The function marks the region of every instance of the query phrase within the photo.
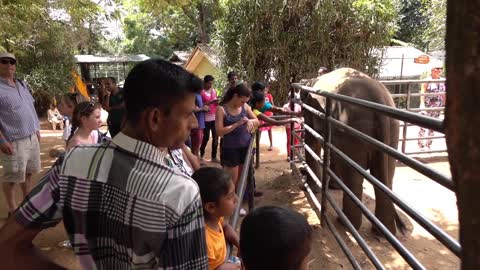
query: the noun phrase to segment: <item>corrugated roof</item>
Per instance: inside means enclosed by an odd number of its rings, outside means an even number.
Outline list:
[[[419,78],[423,74],[430,71],[433,67],[443,66],[444,62],[430,55],[429,54],[430,62],[427,64],[418,64],[414,62],[414,59],[421,55],[429,55],[411,46],[406,47],[400,46],[390,46],[384,48],[383,55],[380,67],[379,79],[399,79],[401,74],[403,78],[407,79],[410,78]],[[402,67],[402,56],[403,58],[403,70]]]
[[[113,55],[104,55],[100,56],[94,55],[76,55],[74,56],[77,63],[119,63],[136,62],[140,62],[149,59],[149,57],[144,54],[141,54],[137,55],[121,55],[117,56]]]
[[[199,48],[207,57],[210,61],[210,62],[216,66],[219,66],[220,64],[220,58],[217,52],[209,46],[207,44],[199,43],[198,45],[197,43],[197,48]]]

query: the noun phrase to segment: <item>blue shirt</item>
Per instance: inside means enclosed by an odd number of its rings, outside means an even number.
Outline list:
[[[204,111],[199,111],[201,112],[196,112],[195,115],[198,121],[198,129],[204,129],[205,127],[205,115]],[[196,106],[202,109],[203,109],[203,102],[201,94],[196,94],[196,98],[195,102]]]
[[[34,100],[28,89],[24,83],[17,80],[15,80],[16,87],[9,85],[6,79],[0,77],[0,130],[8,141],[13,141],[30,136],[36,133],[40,128],[38,117],[34,107]]]
[[[260,110],[260,112],[264,113],[265,112],[270,110],[273,106],[270,102],[265,102],[263,107]]]

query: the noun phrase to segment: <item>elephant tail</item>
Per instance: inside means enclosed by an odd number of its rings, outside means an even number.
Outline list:
[[[405,235],[407,231],[407,227],[405,223],[402,220],[399,215],[397,211],[395,211],[395,222],[397,227],[403,235]]]

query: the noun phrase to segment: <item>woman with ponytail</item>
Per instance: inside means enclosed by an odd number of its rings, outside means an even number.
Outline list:
[[[245,158],[252,135],[258,126],[259,122],[247,103],[250,98],[251,91],[247,85],[240,81],[228,90],[216,112],[215,123],[218,136],[223,137],[221,145],[221,165],[232,175],[232,179],[236,187],[239,177],[241,168],[244,162]]]
[[[97,130],[100,126],[102,122],[100,118],[100,107],[93,102],[80,102],[75,108],[73,112],[72,119],[72,126],[71,133],[69,137],[67,142],[67,146],[66,151],[78,145],[92,144],[96,144],[98,141],[98,134]]]

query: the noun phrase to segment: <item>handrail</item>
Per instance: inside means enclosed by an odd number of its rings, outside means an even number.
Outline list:
[[[444,132],[444,128],[443,121],[437,120],[433,118],[424,116],[407,111],[401,110],[384,105],[368,101],[362,100],[347,96],[333,93],[326,91],[320,90],[316,90],[310,87],[304,86],[294,82],[291,86],[295,88],[315,94],[330,98],[336,100],[343,101],[348,103],[353,104],[372,110],[381,112],[391,117],[393,117],[403,121],[409,122],[439,132]]]
[[[323,160],[311,147],[301,140],[305,153],[311,157],[311,161],[323,166],[322,183],[307,163],[305,168],[313,183],[301,179],[308,192],[307,196],[311,202],[315,196],[310,185],[321,187],[322,191],[321,205],[318,205],[318,198],[314,200],[317,216],[320,211],[321,224],[329,228],[353,267],[357,269],[358,265],[350,250],[345,247],[345,243],[331,223],[326,213],[327,207],[326,203],[329,203],[360,245],[367,256],[377,269],[384,269],[380,261],[376,257],[337,205],[327,190],[329,179],[334,181],[362,212],[380,231],[411,267],[415,269],[426,269],[409,250],[396,238],[343,182],[333,171],[329,164],[332,155],[345,161],[351,168],[359,173],[378,190],[391,200],[409,216],[454,254],[459,256],[461,252],[461,247],[457,240],[448,234],[416,210],[380,181],[334,145],[334,141],[331,141],[332,129],[339,130],[343,133],[347,133],[371,145],[386,154],[425,175],[451,191],[455,192],[455,186],[452,180],[446,176],[391,147],[347,125],[331,116],[332,101],[341,101],[368,109],[402,121],[406,123],[410,123],[439,132],[444,133],[443,121],[384,105],[330,92],[318,90],[298,84],[292,83],[291,94],[294,88],[325,97],[327,106],[321,112],[307,104],[301,103],[303,109],[311,113],[312,117],[319,117],[324,120],[322,134],[317,133],[311,126],[304,123],[303,128],[306,133],[322,144],[323,151]],[[442,80],[408,80],[400,83],[444,82]],[[304,161],[297,148],[293,151],[300,160]],[[444,108],[428,108],[427,110],[439,110]],[[291,167],[295,167],[294,162],[291,158]],[[298,135],[292,129],[292,136]],[[407,104],[407,110],[416,110],[410,108]],[[293,139],[290,145],[293,149]],[[407,101],[411,98],[407,94]],[[431,94],[418,94],[418,96]],[[408,141],[404,137],[402,141]],[[430,95],[440,95],[436,93]]]
[[[419,80],[380,80],[379,82],[385,85],[390,85],[409,84],[428,83],[445,83],[446,81],[446,79],[423,79]]]
[[[240,211],[242,207],[242,200],[245,193],[245,190],[247,186],[247,181],[248,179],[250,166],[254,166],[251,163],[252,153],[256,135],[256,131],[251,137],[247,152],[245,157],[244,164],[245,166],[242,167],[242,171],[239,179],[237,191],[237,195],[239,199],[239,201],[235,209],[233,215],[229,218],[229,223],[234,229],[238,226]],[[227,259],[231,256],[232,248],[228,244],[227,251],[227,255],[228,253]]]

